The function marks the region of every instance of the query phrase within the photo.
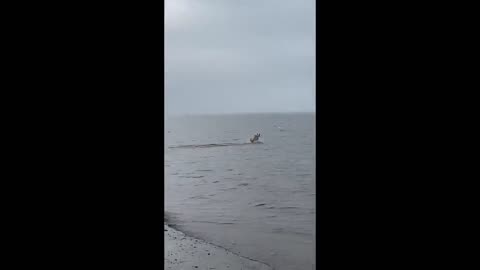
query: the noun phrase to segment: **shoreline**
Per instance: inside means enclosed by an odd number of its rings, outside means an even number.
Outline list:
[[[245,270],[273,270],[273,268],[267,264],[243,257],[232,252],[224,248],[214,245],[203,240],[192,237],[176,229],[169,225],[164,220],[165,252],[165,256],[164,263],[165,269],[195,269],[208,270],[212,269]]]

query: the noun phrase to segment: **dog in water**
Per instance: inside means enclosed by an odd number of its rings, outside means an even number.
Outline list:
[[[258,134],[255,134],[253,138],[250,139],[250,142],[253,143],[257,142],[258,141],[260,136],[261,136],[259,132]]]

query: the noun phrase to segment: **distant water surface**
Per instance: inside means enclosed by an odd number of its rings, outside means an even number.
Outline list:
[[[261,114],[198,116],[178,116],[165,119],[165,180],[165,209],[171,220],[179,229],[244,256],[267,263],[277,269],[314,269],[315,259],[315,160],[315,137],[314,114]],[[260,144],[251,144],[248,140],[256,133],[261,133]]]

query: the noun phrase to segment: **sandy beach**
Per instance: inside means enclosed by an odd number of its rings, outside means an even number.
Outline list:
[[[196,269],[207,270],[214,269],[249,270],[271,270],[272,268],[265,264],[242,257],[220,247],[210,244],[198,239],[189,236],[180,231],[173,229],[166,224],[164,225],[165,245],[165,269],[179,270]]]

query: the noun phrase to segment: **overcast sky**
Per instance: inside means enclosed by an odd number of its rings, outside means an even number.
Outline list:
[[[165,103],[167,114],[224,113],[251,112],[302,112],[315,110],[315,0],[165,0]]]

